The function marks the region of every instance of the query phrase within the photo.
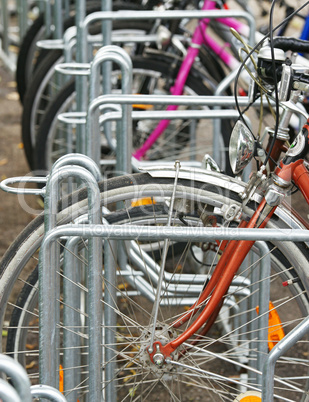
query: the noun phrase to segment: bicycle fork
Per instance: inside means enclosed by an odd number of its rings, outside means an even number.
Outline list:
[[[199,336],[198,332],[203,326],[202,333],[205,334],[204,328],[209,328],[214,321],[220,309],[223,298],[227,292],[234,276],[254,244],[254,241],[243,240],[239,241],[233,240],[226,245],[210,280],[196,302],[190,309],[174,322],[173,327],[178,328],[192,317],[209,296],[209,299],[199,316],[180,336],[164,345],[160,341],[156,341],[147,349],[152,363],[162,366],[167,362],[173,359],[173,353],[192,336]],[[275,170],[273,177],[273,182],[269,187],[262,201],[249,221],[250,222],[241,221],[239,228],[264,228],[274,213],[278,205],[280,205],[283,199],[291,185],[292,179],[300,189],[307,201],[309,202],[309,173],[304,164],[304,158],[309,150],[309,118],[302,130],[298,135],[283,159]]]

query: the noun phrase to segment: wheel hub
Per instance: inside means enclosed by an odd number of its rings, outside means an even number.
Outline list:
[[[151,359],[149,351],[150,345],[151,340],[152,326],[144,329],[141,336],[141,342],[142,346],[140,352],[139,359],[145,369],[146,367],[150,371],[157,376],[166,380],[171,377],[171,375],[176,371],[174,365],[170,363],[166,363],[165,359],[163,355],[160,351],[157,344],[155,348],[155,352]],[[177,333],[174,329],[167,325],[163,325],[159,324],[161,325],[157,325],[155,332],[154,342],[158,342],[162,345],[165,345],[169,342],[176,337]],[[178,361],[178,353],[174,352],[171,356],[172,359]]]

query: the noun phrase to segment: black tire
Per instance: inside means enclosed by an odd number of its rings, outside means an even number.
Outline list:
[[[75,98],[74,91],[74,85],[71,81],[52,103],[46,112],[38,131],[35,154],[35,171],[49,171],[53,162],[66,152],[65,134],[61,135],[63,127],[57,120],[57,116],[61,113],[69,111]],[[190,120],[181,120],[171,123],[162,137],[162,142],[158,141],[146,155],[149,160],[162,159],[170,160],[174,158],[185,160],[189,157],[201,162],[205,153],[211,153],[211,141],[207,135],[213,136],[209,126],[200,128],[200,139],[205,145],[196,147],[192,150],[197,154],[190,154],[188,149]],[[149,56],[143,57],[138,56],[133,58],[133,77],[144,77],[141,86],[133,89],[139,93],[144,94],[149,93],[148,87],[152,87],[150,84],[154,78],[164,80],[160,85],[165,87],[157,90],[166,91],[172,85],[177,73],[180,62],[172,63],[172,59],[162,53],[158,58]],[[188,77],[185,88],[185,94],[212,95],[216,84],[208,77],[201,76],[201,72],[193,68]],[[228,153],[229,139],[232,126],[230,120],[222,120],[221,158],[223,170],[228,174],[232,174],[229,162]],[[133,139],[133,148],[136,149],[143,143],[158,122],[146,123],[146,130],[144,124],[140,126],[138,122],[134,122]],[[56,137],[55,148],[53,142]],[[199,120],[197,124],[203,124]],[[173,131],[177,132],[176,137]]]
[[[25,93],[26,93],[27,84],[32,76],[33,65],[35,64],[35,54],[36,42],[44,36],[44,15],[40,14],[27,31],[22,41],[19,51],[17,60],[16,71],[16,75],[17,91],[18,91],[21,103],[23,103]]]
[[[41,86],[45,87],[51,83],[51,79],[55,80],[54,72],[55,66],[64,60],[62,50],[55,50],[48,53],[41,62],[39,67],[35,75],[31,81],[31,87],[29,87],[24,96],[24,101],[21,124],[22,130],[22,143],[23,141],[25,155],[29,166],[31,170],[34,168],[33,155],[33,144],[35,140],[36,131],[44,117],[44,112],[51,100],[57,93],[57,88],[54,88],[55,92],[51,92],[53,89],[47,88],[46,92]],[[34,110],[38,109],[39,107],[42,112],[34,114]],[[58,79],[62,79],[61,74],[57,74]],[[39,91],[41,92],[40,98],[36,97]]]
[[[256,386],[254,362],[260,352],[259,345],[268,344],[268,333],[265,340],[258,336],[254,324],[258,318],[255,299],[264,280],[271,281],[271,299],[280,315],[285,333],[289,332],[309,311],[308,293],[309,289],[306,268],[309,248],[303,243],[279,242],[274,239],[269,248],[273,270],[269,279],[258,276],[256,280],[247,270],[257,273],[258,269],[248,260],[249,265],[239,272],[240,280],[234,284],[235,289],[228,294],[232,309],[227,309],[204,340],[199,338],[199,344],[185,350],[176,360],[185,365],[178,371],[166,366],[160,372],[146,360],[147,353],[142,344],[148,345],[148,332],[139,334],[138,328],[149,326],[149,312],[154,306],[144,293],[133,294],[134,288],[139,291],[148,289],[138,287],[138,277],[155,287],[153,277],[141,272],[141,267],[135,265],[132,253],[128,254],[128,266],[135,267],[137,276],[128,277],[128,267],[124,272],[118,271],[117,324],[113,329],[116,333],[117,348],[116,387],[119,399],[132,396],[132,386],[136,398],[145,396],[150,401],[156,400],[159,391],[163,400],[169,400],[172,395],[183,401],[189,401],[193,394],[200,395],[204,402],[212,402],[223,399],[233,401],[239,392],[232,382],[241,378],[243,387]],[[17,329],[14,346],[10,341],[7,352],[28,364],[28,371],[32,379],[37,379],[36,355],[37,321],[29,325],[29,317],[38,318],[38,310],[34,307],[36,294],[31,292],[36,281],[31,275],[31,284],[26,284],[27,291],[18,291],[18,285],[24,286],[30,273],[37,265],[36,256],[44,234],[43,223],[45,218],[41,215],[32,222],[15,241],[5,255],[0,266],[1,279],[0,284],[0,311],[4,314],[5,308],[10,317],[12,305],[25,314],[14,313],[11,325],[2,327],[4,331],[9,330],[12,337]],[[162,227],[166,222],[170,204],[166,200],[170,199],[173,187],[174,178],[153,178],[145,173],[112,179],[100,184],[101,201],[109,210],[104,212],[104,218],[111,223],[130,225],[138,224]],[[239,193],[246,186],[237,180],[208,172],[201,177],[201,172],[197,172],[196,181],[192,170],[190,179],[184,179],[185,171],[181,172],[178,181],[179,190],[175,200],[172,223],[178,226],[192,226],[192,233],[195,226],[207,225],[205,211],[212,220],[207,224],[212,225],[215,216],[219,226],[224,224],[225,208],[229,205],[241,205]],[[203,287],[209,269],[207,253],[212,261],[216,254],[215,243],[207,244],[191,241],[176,251],[169,254],[164,275],[172,275],[167,285],[171,293],[174,285],[180,285],[178,275],[185,279],[194,274],[190,281]],[[302,401],[307,393],[306,382],[286,378],[291,376],[291,366],[298,377],[307,376],[307,342],[304,340],[278,362],[276,370],[276,380],[281,380],[275,390],[275,394],[294,401]],[[87,190],[82,190],[77,194],[63,202],[57,217],[59,224],[65,224],[87,213]],[[268,224],[270,228],[302,227],[284,208],[279,208]],[[162,243],[138,241],[136,250],[146,259],[145,251],[158,265],[161,261],[152,253],[152,249],[162,251]],[[146,206],[127,206],[133,197],[147,196],[157,203]],[[172,338],[177,335],[170,323],[166,329],[163,319],[165,312],[162,304],[159,318],[161,331],[169,330]],[[256,202],[250,202],[246,207],[245,215],[249,216],[256,210]],[[146,374],[146,395],[142,386],[138,387],[138,379]],[[297,279],[290,285],[282,288],[282,280]],[[121,200],[124,208],[114,212],[114,205]],[[83,402],[83,391],[88,384],[84,381],[78,399]],[[84,331],[76,324],[81,338],[85,338]],[[59,273],[62,282],[67,279],[62,269]],[[10,293],[13,297],[9,305],[5,304]],[[31,342],[27,350],[18,348],[27,345],[30,338]],[[190,392],[184,392],[190,378]],[[86,291],[82,281],[77,288]],[[156,387],[147,388],[148,380]],[[60,297],[60,302],[65,308],[66,302]],[[163,343],[164,335],[156,334]],[[187,301],[180,311],[186,311]],[[290,386],[300,388],[296,393]],[[123,318],[127,319],[127,327],[122,322]],[[173,311],[173,297],[169,303]],[[223,323],[227,313],[229,322]],[[145,312],[147,324],[142,320]],[[181,314],[177,305],[176,315]],[[82,252],[78,260],[86,256]],[[174,249],[175,243],[171,242],[170,247]],[[189,251],[188,255],[183,255],[185,250]],[[240,303],[248,303],[248,308]],[[176,275],[173,281],[173,268]],[[197,376],[194,367],[199,369]],[[221,376],[217,382],[216,374]],[[84,249],[85,243],[79,243]]]

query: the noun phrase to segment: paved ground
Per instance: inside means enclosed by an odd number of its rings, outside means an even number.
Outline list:
[[[22,176],[30,172],[25,159],[21,141],[21,128],[20,124],[22,109],[15,89],[14,76],[5,69],[3,65],[0,65],[0,179],[2,180],[8,177]],[[31,214],[27,213],[21,205],[17,195],[5,193],[0,190],[0,258],[17,235],[34,216]],[[34,207],[40,208],[39,203],[41,199],[31,196],[27,196],[26,201]]]

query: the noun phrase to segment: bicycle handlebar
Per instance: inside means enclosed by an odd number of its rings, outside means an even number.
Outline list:
[[[299,39],[291,37],[278,37],[274,38],[274,47],[279,48],[285,51],[286,51],[290,50],[294,52],[309,53],[309,41]]]

